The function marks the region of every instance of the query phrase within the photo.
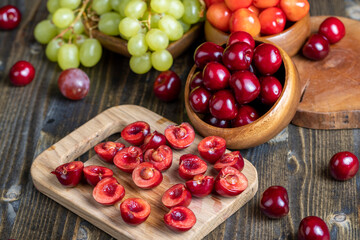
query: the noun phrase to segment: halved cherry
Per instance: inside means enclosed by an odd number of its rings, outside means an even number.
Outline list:
[[[141,148],[143,151],[144,152],[149,149],[155,149],[162,145],[165,145],[166,143],[166,139],[164,135],[156,131],[155,131],[150,134],[149,134],[145,137],[143,145],[142,144]]]
[[[140,224],[146,220],[150,214],[151,210],[150,204],[146,201],[140,198],[128,198],[121,203],[120,208],[121,215],[124,221],[129,224],[133,224],[135,225]]]
[[[207,165],[205,161],[201,159],[197,156],[192,154],[185,154],[180,157],[179,168],[179,173],[180,177],[186,180],[190,180],[191,179],[196,175],[205,173],[207,169]]]
[[[164,221],[167,227],[172,230],[175,231],[184,232],[189,230],[194,226],[196,222],[196,218],[195,215],[189,208],[181,206],[177,206],[179,207],[172,207],[168,213],[164,215]]]
[[[143,121],[138,121],[128,125],[122,130],[121,135],[122,138],[131,144],[137,146],[143,144],[146,135],[147,136],[150,132],[150,128],[149,124]]]
[[[144,156],[144,160],[151,163],[160,171],[164,171],[171,167],[172,163],[173,156],[172,151],[170,147],[166,145],[162,145],[155,149],[150,149],[145,152]]]
[[[72,162],[66,163],[57,167],[54,171],[50,172],[56,176],[59,182],[63,185],[67,187],[73,187],[77,185],[80,181],[82,176],[84,166],[82,162],[78,161],[74,161]]]
[[[194,141],[195,137],[195,132],[193,128],[189,123],[185,122],[178,125],[172,125],[167,127],[165,131],[165,136],[170,145],[175,149],[183,149],[188,147]]]
[[[215,169],[218,171],[225,167],[230,166],[235,168],[241,172],[243,170],[244,166],[244,160],[240,152],[239,151],[235,151],[233,152],[224,154],[214,165],[214,169]]]
[[[132,174],[132,178],[135,184],[139,187],[145,189],[149,189],[153,188],[157,186],[162,182],[163,178],[162,174],[159,170],[155,168],[153,164],[149,162],[144,162],[140,164],[139,164],[134,170]]]
[[[84,167],[83,172],[84,172],[84,176],[86,180],[90,185],[95,186],[96,186],[99,181],[105,178],[114,176],[113,175],[113,171],[110,169],[102,166],[90,165],[91,166]]]
[[[212,192],[214,184],[214,177],[210,176],[204,176],[203,174],[199,174],[199,175],[194,176],[193,180],[190,180],[186,182],[186,185],[189,190],[193,196],[200,197],[204,197],[208,195]]]
[[[165,192],[162,197],[162,203],[169,209],[176,206],[182,206],[187,207],[190,203],[192,199],[191,193],[188,190],[184,185],[184,184],[179,183],[171,187],[167,190]]]
[[[247,187],[248,185],[248,181],[245,175],[240,172],[236,169],[232,167],[228,167],[222,168],[215,180],[215,184],[214,187],[216,192],[220,195],[225,197],[229,197],[238,195],[244,191]]]
[[[143,162],[143,154],[142,150],[138,147],[131,146],[126,148],[125,148],[120,151],[115,155],[114,160],[114,164],[121,170],[125,172],[131,173],[135,168],[138,165],[142,162]]]
[[[125,147],[125,145],[121,143],[109,141],[101,143],[100,143],[95,146],[94,149],[98,156],[104,161],[109,163],[113,163],[113,159],[117,152],[121,150]]]
[[[198,145],[198,150],[201,157],[211,163],[213,163],[217,161],[225,152],[226,148],[226,140],[220,137],[216,136],[208,136],[201,140]]]
[[[118,182],[116,178],[112,177],[108,177],[103,179],[99,182],[98,183],[93,190],[93,198],[99,203],[105,205],[112,205],[119,201],[123,198],[125,194],[125,190],[123,186]]]

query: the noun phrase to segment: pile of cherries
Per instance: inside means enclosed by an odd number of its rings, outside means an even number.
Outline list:
[[[194,112],[198,113],[200,117],[203,117],[204,121],[214,126],[223,128],[243,126],[256,120],[274,104],[280,96],[282,91],[284,74],[280,67],[282,66],[282,58],[277,47],[268,43],[263,43],[257,46],[252,36],[246,32],[240,31],[231,34],[224,49],[223,47],[211,42],[206,42],[200,45],[196,50],[194,54],[194,59],[198,70],[193,76],[190,83],[189,103]]]
[[[171,229],[177,231],[186,231],[192,228],[196,221],[195,214],[188,208],[193,196],[200,198],[208,195],[213,191],[222,196],[227,197],[235,196],[243,192],[248,187],[248,181],[245,175],[241,172],[244,167],[244,161],[239,151],[225,153],[226,147],[226,142],[222,137],[210,136],[203,139],[198,145],[199,156],[192,154],[185,154],[180,157],[178,172],[180,177],[187,182],[175,184],[165,191],[162,197],[162,203],[171,210],[164,216],[164,223]],[[182,150],[186,148],[192,144],[195,138],[195,131],[189,123],[168,126],[163,134],[156,131],[151,133],[149,123],[139,121],[127,125],[122,131],[120,136],[132,146],[126,147],[121,143],[109,141],[97,144],[94,149],[100,159],[108,163],[112,163],[123,172],[131,173],[133,181],[137,187],[144,189],[150,189],[159,185],[163,179],[162,173],[171,167],[173,159],[172,149]],[[85,167],[82,162],[75,161],[58,166],[52,173],[56,175],[60,183],[69,187],[74,187],[79,183],[83,175],[87,182],[94,187],[93,192],[93,197],[99,204],[112,205],[122,200],[125,195],[125,189],[115,178],[111,169],[101,166],[92,165]],[[151,207],[145,200],[138,198],[129,198],[122,202],[120,206],[121,215],[124,221],[130,224],[140,224],[146,220],[150,214]],[[207,162],[214,164],[214,169],[219,172],[216,178],[204,175],[208,168]]]
[[[330,50],[330,44],[334,44],[340,41],[344,37],[346,32],[344,24],[338,18],[334,17],[327,17],[321,24],[317,33],[312,34],[307,41],[303,47],[302,52],[304,56],[312,60],[321,60],[325,58],[328,54]]]

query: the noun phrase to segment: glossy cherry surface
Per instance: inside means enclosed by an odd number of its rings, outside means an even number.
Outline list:
[[[245,175],[235,168],[229,166],[221,169],[218,175],[215,180],[215,183],[214,188],[217,193],[222,196],[226,197],[230,197],[238,195],[244,191],[247,187],[248,185],[248,181]]]
[[[271,35],[279,33],[283,31],[285,27],[286,21],[286,16],[285,14],[280,8],[276,7],[271,7],[266,9],[265,9],[261,12],[259,16],[259,20],[261,25],[261,34],[266,35]]]
[[[192,90],[196,88],[196,87],[203,86],[203,82],[202,71],[199,71],[195,73],[192,78],[190,85],[190,90]]]
[[[180,177],[186,180],[190,180],[191,179],[195,176],[199,174],[203,174],[207,171],[207,166],[206,162],[197,156],[193,154],[185,154],[180,157],[179,166],[178,172]]]
[[[273,105],[277,100],[280,96],[282,91],[282,86],[280,82],[276,77],[271,76],[267,76],[260,79],[261,84],[260,95],[260,99],[263,104],[269,105]]]
[[[265,190],[261,196],[260,204],[260,208],[263,213],[270,218],[280,218],[287,215],[289,211],[289,201],[287,191],[284,187],[280,186],[272,186]]]
[[[143,145],[141,145],[141,148],[143,151],[144,152],[149,149],[155,149],[162,145],[165,145],[166,143],[166,139],[164,135],[163,134],[156,131],[155,131],[150,134],[146,135]]]
[[[239,151],[235,151],[230,153],[225,153],[214,165],[214,169],[218,171],[225,167],[230,166],[237,169],[237,170],[241,172],[243,170],[244,166],[245,165],[244,160],[240,152]]]
[[[164,221],[167,227],[170,229],[174,231],[180,232],[184,232],[189,230],[195,225],[196,221],[196,217],[195,215],[189,208],[181,206],[177,206],[170,209],[168,213],[164,215]]]
[[[132,178],[135,184],[139,187],[143,189],[149,189],[153,188],[157,186],[162,182],[163,178],[163,176],[161,172],[156,168],[155,168],[153,164],[149,162],[143,162],[136,166],[132,173]]]
[[[0,8],[0,29],[6,30],[10,30],[16,28],[19,24],[21,20],[21,14],[18,8],[12,5],[7,5]]]
[[[230,123],[230,121],[226,120],[219,119],[215,117],[210,114],[207,114],[206,116],[205,114],[204,121],[207,123],[213,126],[223,128],[227,128],[231,126]]]
[[[203,69],[207,63],[214,61],[217,62],[222,62],[222,57],[224,49],[220,46],[214,43],[210,42],[205,42],[200,45],[199,45],[195,51],[194,56],[194,60],[196,65],[201,69]]]
[[[331,45],[338,42],[345,36],[346,32],[344,24],[338,18],[334,17],[327,17],[321,24],[319,28],[318,33],[326,37]]]
[[[90,80],[86,73],[80,69],[78,68],[71,68],[65,70],[60,73],[58,80],[58,86],[63,96],[69,99],[74,100],[78,100],[82,99],[88,94],[90,86]]]
[[[143,121],[137,121],[127,125],[121,132],[121,137],[129,143],[137,146],[143,144],[145,138],[150,132],[150,125],[147,123]]]
[[[320,218],[316,216],[308,216],[303,219],[300,223],[298,231],[297,238],[299,240],[330,240],[330,236],[328,228],[325,222]]]
[[[121,200],[125,195],[125,188],[119,183],[115,177],[109,177],[103,179],[97,183],[97,184],[93,190],[93,198],[99,203],[105,205],[112,205]]]
[[[155,96],[159,98],[160,100],[165,101],[170,101],[174,100],[178,97],[181,90],[181,81],[178,75],[174,72],[170,70],[167,71],[163,72],[162,72],[158,75],[154,82],[153,89]]]
[[[151,210],[150,204],[146,201],[140,198],[128,198],[122,202],[120,206],[120,210],[122,218],[126,223],[135,225],[140,224],[146,220],[150,214]]]
[[[91,166],[84,167],[83,171],[84,175],[85,178],[88,183],[93,186],[96,186],[98,182],[105,178],[114,176],[113,175],[113,171],[111,169],[101,166],[93,165],[89,165]]]
[[[235,31],[237,32],[232,32],[229,36],[227,43],[228,46],[233,44],[237,42],[244,42],[250,45],[253,50],[255,47],[255,42],[252,36],[248,33],[244,31]]]
[[[32,64],[26,61],[19,61],[14,64],[10,70],[9,75],[10,81],[13,85],[20,86],[24,86],[30,83],[34,79],[35,75],[35,69]]]
[[[192,90],[190,93],[189,97],[189,101],[190,105],[194,111],[194,112],[201,113],[205,113],[209,112],[209,102],[212,95],[211,92],[202,87],[197,87],[197,88]]]
[[[214,184],[214,177],[210,176],[205,176],[201,174],[194,176],[194,178],[193,179],[186,182],[186,185],[189,190],[193,196],[201,198],[202,197],[204,197],[208,195],[212,192]]]
[[[255,66],[258,71],[263,75],[273,75],[280,67],[282,63],[282,58],[280,54],[280,51],[274,45],[267,43],[263,43],[261,44],[255,48],[254,53],[254,58],[253,56]]]
[[[230,75],[230,73],[227,68],[223,65],[219,63],[215,62],[210,62],[204,67],[203,74],[203,84],[206,89],[210,91],[223,89],[227,87],[229,83]]]
[[[334,155],[331,159],[329,163],[329,167],[331,176],[336,179],[341,181],[348,180],[352,178],[357,174],[359,167],[359,160],[353,153],[346,151],[343,152],[339,152]]]
[[[249,105],[243,105],[239,107],[237,116],[231,121],[231,126],[234,127],[238,127],[243,126],[247,124],[249,124],[253,122],[257,119],[258,119],[260,115],[259,114],[257,110],[253,107]]]
[[[253,53],[254,55],[253,49],[248,43],[244,42],[237,42],[230,45],[224,50],[223,57],[223,62],[226,67],[230,70],[232,71],[241,70],[245,70],[249,68],[253,58]]]
[[[109,141],[101,143],[100,143],[95,146],[94,149],[98,156],[104,161],[109,163],[113,163],[113,160],[117,152],[125,148],[125,145],[121,143]]]
[[[212,95],[209,104],[210,113],[215,117],[219,119],[228,120],[234,119],[236,117],[237,113],[237,109],[235,99],[233,95],[230,90],[221,90]]]
[[[172,125],[168,126],[165,130],[165,135],[166,139],[172,148],[177,149],[184,149],[188,147],[194,141],[195,137],[195,132],[193,128],[189,123],[185,122],[178,125]]]
[[[131,173],[135,168],[137,166],[142,162],[143,162],[143,152],[139,147],[131,146],[123,149],[118,152],[115,156],[113,160],[114,164],[121,170],[125,172]]]
[[[258,79],[255,74],[254,74],[249,71],[245,70],[243,71],[238,71],[232,74],[231,78],[230,79],[230,85],[234,92],[235,97],[236,101],[240,104],[245,104],[249,103],[257,98],[260,92],[260,83]]]
[[[74,161],[72,162],[66,163],[59,166],[53,171],[51,173],[55,175],[60,183],[65,186],[68,187],[73,187],[77,185],[80,181],[82,177],[83,171],[84,166],[82,162],[78,161]]]
[[[330,49],[329,42],[323,35],[319,34],[314,34],[310,36],[310,37],[304,45],[302,49],[302,52],[304,56],[312,60],[321,60],[325,58],[328,54]]]
[[[164,193],[162,197],[162,202],[166,207],[170,209],[170,208],[178,206],[182,206],[186,207],[191,203],[192,197],[190,191],[186,188],[184,184],[179,183],[174,185],[164,192]]]
[[[198,151],[201,157],[205,160],[211,163],[215,163],[225,152],[226,148],[226,140],[220,137],[216,136],[208,136],[201,140],[198,145]]]
[[[155,149],[149,149],[145,152],[144,156],[144,160],[153,164],[155,168],[156,168],[160,171],[164,171],[170,168],[172,164],[173,156],[173,155],[172,151],[170,147],[166,145],[162,145]]]

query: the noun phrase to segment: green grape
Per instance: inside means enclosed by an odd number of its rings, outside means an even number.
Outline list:
[[[80,49],[81,45],[83,44],[86,39],[87,39],[89,38],[85,35],[81,34],[78,35],[77,34],[73,40],[74,44]]]
[[[48,43],[58,34],[56,26],[49,20],[43,20],[37,24],[34,30],[34,36],[37,41],[42,44],[46,44]]]
[[[54,13],[59,7],[60,9],[60,5],[59,0],[48,0],[47,3],[47,8],[50,13]]]
[[[53,15],[53,16],[52,20],[56,27],[61,28],[67,28],[73,22],[75,17],[73,11],[69,9],[65,8],[59,8],[58,11],[57,9]]]
[[[45,53],[48,59],[53,62],[57,62],[58,54],[58,52],[60,48],[64,43],[64,42],[61,38],[57,38],[52,40],[47,44],[46,48]]]
[[[86,39],[81,46],[80,49],[79,55],[81,64],[85,66],[86,67],[92,67],[98,63],[101,57],[102,53],[102,47],[100,43],[97,39]]]
[[[146,35],[146,41],[150,49],[154,51],[166,49],[169,44],[169,39],[167,35],[162,31],[158,29],[154,28],[153,27]]]
[[[183,0],[183,4],[185,9],[184,16],[183,14],[182,20],[186,23],[191,25],[192,24],[199,22],[200,18],[201,5],[200,4],[198,0]]]
[[[112,8],[111,5],[110,0],[93,0],[92,7],[93,10],[99,15],[104,14],[102,13],[110,12]]]
[[[152,10],[158,13],[164,13],[168,10],[170,6],[169,5],[169,0],[151,0],[150,2],[150,6]]]
[[[150,52],[146,52],[146,53],[140,56],[132,56],[130,59],[129,66],[130,64],[130,69],[134,72],[138,74],[143,74],[148,72],[151,68],[152,67],[151,62],[151,54]]]
[[[164,15],[160,20],[158,24],[159,25],[159,29],[165,32],[167,35],[170,41],[175,41],[179,39],[183,36],[183,29],[179,21],[178,21],[173,17],[169,15]]]
[[[65,29],[60,29],[58,27],[57,31],[58,29],[58,34],[62,33],[66,29],[68,30],[62,35],[62,37],[63,39],[68,40],[73,35],[71,29],[66,28]]]
[[[122,0],[111,0],[110,3],[113,10],[117,12],[119,11],[120,3]]]
[[[147,5],[144,1],[140,0],[131,0],[126,6],[124,12],[126,17],[129,17],[137,19],[141,18],[144,14],[147,9]]]
[[[73,10],[79,7],[79,6],[81,2],[81,0],[59,0],[60,6],[60,7],[65,8],[67,8]]]
[[[164,71],[169,70],[173,63],[173,58],[169,51],[165,50],[156,51],[151,54],[151,62],[154,68],[159,71]]]
[[[73,30],[75,34],[80,34],[84,32],[84,26],[82,20],[78,20],[77,23],[76,21],[73,27]]]
[[[71,68],[78,68],[80,64],[79,57],[79,51],[78,47],[74,44],[63,44],[58,51],[58,63],[61,69],[64,70]]]
[[[164,14],[162,12],[161,14],[159,13],[151,12],[150,23],[150,28],[158,28],[158,23],[160,19],[161,19]],[[142,19],[144,21],[148,21],[149,16],[149,12],[147,11],[146,11]]]
[[[129,53],[134,56],[140,56],[146,53],[148,49],[148,46],[145,40],[145,35],[143,34],[138,34],[130,38],[127,44],[127,48]]]
[[[128,39],[133,36],[134,36],[139,32],[141,28],[141,24],[140,23],[137,19],[126,17],[120,21],[119,26],[119,31],[122,36],[126,39]]]
[[[172,16],[176,19],[180,19],[183,16],[184,12],[184,7],[183,3],[179,0],[169,0],[170,2],[170,6],[166,13]]]
[[[181,20],[178,20],[180,24],[181,24],[183,28],[183,32],[185,33],[185,32],[189,31],[189,30],[191,27],[191,25],[186,23],[180,19]]]
[[[126,5],[132,0],[120,0],[120,2],[119,6],[118,11],[121,17],[122,18],[126,17],[125,14],[125,9]]]
[[[52,16],[53,16],[50,12],[50,15],[49,13],[46,19],[48,20],[52,20]]]
[[[100,20],[98,24],[98,27],[100,31],[108,35],[114,36],[119,35],[119,25],[121,18],[119,14],[115,12],[107,12],[109,13],[105,13],[100,16]]]

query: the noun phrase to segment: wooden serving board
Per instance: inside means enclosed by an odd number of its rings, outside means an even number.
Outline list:
[[[360,128],[360,63],[359,59],[360,55],[360,22],[342,17],[337,17],[344,23],[346,30],[346,35],[341,41],[335,44],[331,45],[329,55],[324,59],[320,61],[315,61],[309,60],[299,54],[292,58],[298,70],[300,76],[303,93],[303,96],[296,113],[292,121],[293,124],[304,127],[318,129],[335,129]],[[328,16],[321,16],[317,17],[311,17],[311,32],[317,32],[320,25]]]
[[[145,222],[137,226],[128,225],[122,220],[119,209],[119,204],[112,206],[105,206],[98,203],[92,197],[92,186],[85,184],[80,184],[73,188],[67,188],[62,186],[51,172],[59,165],[72,161],[91,149],[96,144],[113,134],[121,131],[128,124],[140,120],[148,122],[153,130],[163,132],[167,126],[174,123],[145,108],[133,105],[123,105],[108,109],[83,125],[43,152],[34,161],[31,168],[31,173],[34,185],[38,190],[117,239],[200,239],[206,235],[234,213],[254,196],[257,191],[258,185],[257,171],[249,161],[245,160],[245,167],[243,171],[249,182],[248,188],[240,195],[230,198],[225,198],[212,194],[204,198],[193,198],[189,207],[196,215],[197,221],[193,228],[187,232],[177,233],[168,229],[163,222],[163,216],[169,210],[161,204],[161,195],[172,185],[185,182],[178,175],[177,169],[180,156],[187,153],[197,154],[197,145],[202,138],[197,135],[193,144],[186,149],[179,151],[173,151],[173,163],[170,169],[163,173],[164,177],[163,182],[155,188],[150,190],[143,190],[137,187],[133,182],[130,174],[120,171],[115,165],[106,163],[99,159],[96,155],[84,163],[86,165],[100,165],[108,167],[114,171],[114,175],[125,188],[126,192],[124,199],[131,197],[139,197],[148,201],[151,206],[151,214]],[[216,172],[209,163],[207,174],[215,176]]]

